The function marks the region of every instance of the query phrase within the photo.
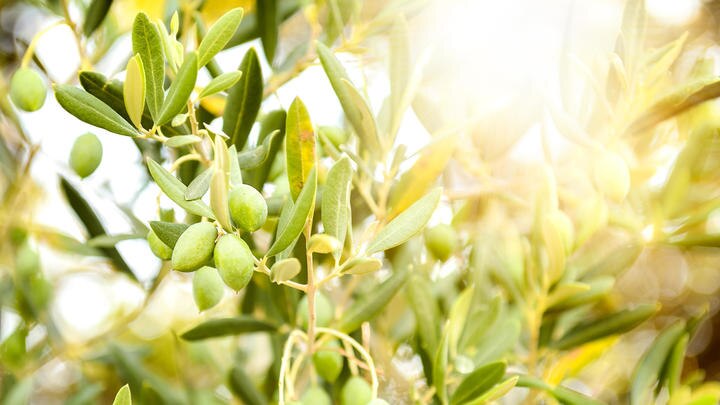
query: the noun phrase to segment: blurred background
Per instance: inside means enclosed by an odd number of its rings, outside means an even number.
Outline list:
[[[686,372],[705,370],[707,380],[720,380],[720,294],[720,187],[715,170],[720,164],[720,141],[715,134],[687,158],[690,128],[700,122],[718,123],[718,102],[711,101],[671,122],[661,123],[651,136],[625,137],[621,132],[645,107],[690,79],[718,76],[720,2],[696,0],[647,0],[646,49],[659,49],[681,41],[673,58],[646,77],[632,103],[623,104],[599,95],[608,87],[607,72],[612,70],[625,3],[619,0],[433,0],[416,2],[408,13],[412,65],[421,72],[407,71],[408,80],[419,80],[418,94],[400,126],[399,139],[412,155],[441,131],[461,125],[465,132],[464,143],[443,174],[450,200],[488,194],[503,195],[510,202],[483,208],[494,212],[475,225],[490,233],[509,224],[523,234],[532,224],[531,205],[549,167],[555,174],[560,203],[575,225],[578,255],[601,266],[616,260],[628,268],[618,275],[612,299],[623,302],[662,302],[662,315],[652,324],[609,349],[608,354],[582,372],[578,388],[598,391],[611,402],[613,381],[626,380],[632,370],[616,364],[633,364],[661,328],[675,318],[707,310],[710,315],[689,344]],[[77,71],[89,68],[121,80],[130,48],[129,30],[135,13],[142,9],[155,18],[169,19],[170,11],[184,1],[116,0],[101,31],[86,42],[88,55],[80,55],[72,29],[53,23],[65,18],[58,2],[0,0],[0,132],[4,138],[2,190],[10,188],[11,159],[20,159],[21,144],[33,145],[33,158],[19,201],[0,207],[1,245],[13,237],[7,223],[20,224],[34,235],[44,275],[53,291],[47,314],[56,330],[33,324],[25,330],[27,352],[45,344],[48,335],[59,334],[64,345],[48,349],[55,354],[19,367],[35,380],[34,403],[63,403],[89,375],[100,378],[105,371],[79,361],[95,344],[120,331],[153,347],[157,370],[173,375],[176,364],[174,335],[203,319],[233,313],[236,303],[229,291],[220,307],[200,315],[192,301],[191,278],[171,272],[148,303],[144,289],[110,268],[105,258],[81,254],[88,236],[58,188],[58,175],[68,178],[94,206],[109,234],[136,234],[136,224],[156,219],[159,190],[148,178],[138,149],[129,138],[115,136],[80,122],[58,106],[50,88],[51,83],[77,83]],[[288,106],[295,96],[301,94],[316,125],[342,125],[344,115],[318,62],[314,62],[263,102],[262,111]],[[355,83],[364,83],[372,108],[378,112],[389,89],[387,40],[370,40],[339,55]],[[16,70],[28,44],[46,27],[51,27],[37,40],[33,65],[43,71],[48,88],[47,102],[38,112],[28,113],[17,110],[5,96],[11,73]],[[80,182],[66,164],[75,138],[88,131],[98,135],[105,151],[101,165],[92,176]],[[629,177],[627,199],[612,202],[594,185],[597,168],[606,152],[619,156]],[[152,255],[144,239],[129,239],[115,245],[126,263],[146,287],[161,270],[161,262]],[[239,340],[225,339],[190,356],[210,355],[222,368],[224,351],[235,344],[247,349],[248,360],[258,371],[267,367],[269,346],[264,336],[247,335]],[[282,22],[277,60],[281,61],[309,34],[308,15],[299,11]],[[200,10],[209,23],[232,7],[242,6],[252,16],[254,0],[206,0]],[[236,68],[249,46],[263,52],[259,38],[220,53],[216,59],[223,71]],[[22,322],[22,315],[4,305],[0,317],[0,345],[8,342]],[[679,160],[692,166],[690,179],[670,193],[666,191]],[[69,1],[69,18],[81,22],[88,1]],[[9,274],[13,262],[9,249],[2,249],[0,273]],[[361,12],[371,15],[384,1],[365,1]],[[447,202],[433,221],[447,220],[452,214]],[[661,198],[673,207],[658,213],[653,202]],[[265,78],[275,70],[262,57]],[[161,207],[172,208],[171,202],[162,200]],[[443,266],[464,266],[456,261]],[[221,128],[221,118],[211,124]]]

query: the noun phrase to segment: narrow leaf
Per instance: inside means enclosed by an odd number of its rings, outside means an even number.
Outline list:
[[[180,135],[178,136],[174,136],[170,138],[165,142],[165,146],[170,147],[176,148],[192,144],[201,142],[203,139],[195,135]]]
[[[256,11],[262,45],[268,63],[272,65],[278,40],[278,35],[280,19],[279,13],[278,2],[277,0],[264,0],[256,3],[257,7]]]
[[[157,29],[146,14],[142,12],[135,17],[132,32],[132,39],[133,53],[140,55],[145,73],[146,93],[146,98],[149,111],[154,120],[158,118],[163,104],[164,96],[164,89],[165,67],[163,47],[160,35]]]
[[[257,332],[269,332],[274,331],[278,328],[274,324],[247,316],[242,316],[233,318],[222,318],[209,320],[194,327],[181,335],[182,339],[193,341],[226,336]]]
[[[633,377],[630,392],[630,404],[645,404],[653,401],[652,390],[659,382],[663,369],[675,345],[685,333],[685,321],[677,321],[662,331],[656,338],[640,359]]]
[[[214,159],[213,163],[214,169],[211,182],[210,191],[210,205],[219,223],[226,231],[231,232],[234,230],[230,218],[228,202],[230,166],[228,156],[228,149],[224,140],[220,137],[216,135],[214,145]]]
[[[132,136],[138,135],[137,131],[115,111],[98,99],[83,90],[70,85],[60,85],[54,85],[55,96],[58,102],[64,109],[82,121],[95,126],[121,135]]]
[[[209,167],[196,177],[193,180],[187,187],[184,194],[184,198],[188,201],[197,200],[203,197],[207,192],[210,187],[210,183],[214,172],[213,167]]]
[[[349,333],[358,329],[362,323],[369,321],[376,317],[387,305],[405,283],[408,273],[405,269],[397,272],[381,284],[370,293],[355,301],[344,313],[338,324],[337,329],[345,333]]]
[[[197,55],[193,52],[186,56],[184,61],[170,87],[159,117],[157,120],[157,125],[163,125],[171,121],[173,117],[182,111],[185,107],[194,88],[196,82],[198,69],[197,62]]]
[[[144,69],[142,64],[142,60],[137,53],[129,59],[126,70],[126,78],[123,87],[124,104],[129,117],[132,123],[138,128],[142,128],[141,118],[145,107],[145,84]]]
[[[340,248],[333,253],[336,260],[338,260],[341,254],[348,228],[350,213],[350,189],[353,172],[349,157],[344,156],[334,164],[328,173],[325,186],[322,193],[321,210],[321,218],[325,233],[336,238],[340,243]]]
[[[83,25],[83,34],[87,37],[93,34],[96,29],[101,25],[107,15],[110,8],[114,0],[92,0],[85,15],[85,19]]]
[[[366,251],[370,254],[386,250],[399,245],[403,243],[421,231],[431,217],[440,200],[442,193],[442,189],[437,188],[420,199],[383,227],[369,245]]]
[[[295,98],[289,108],[286,123],[286,130],[285,145],[287,174],[289,183],[290,190],[293,200],[296,200],[301,191],[310,172],[315,165],[316,158],[315,153],[316,138],[308,112],[304,104],[299,98]]]
[[[272,281],[275,283],[281,283],[289,280],[295,277],[301,270],[301,266],[299,260],[295,258],[288,258],[286,259],[280,260],[273,264],[270,270],[271,274],[270,276]]]
[[[100,235],[92,238],[87,241],[88,246],[98,248],[113,247],[118,243],[122,241],[136,239],[144,239],[146,235],[134,234],[117,234],[115,235]]]
[[[237,149],[241,151],[247,140],[248,136],[257,116],[263,96],[263,79],[258,58],[255,51],[252,47],[245,55],[238,69],[244,73],[236,84],[230,88],[223,117],[223,130],[230,138],[230,144],[236,145]]]
[[[374,272],[378,270],[382,267],[382,263],[379,259],[373,258],[361,257],[357,257],[346,261],[340,268],[339,271],[342,274],[355,275],[359,275],[368,274]]]
[[[231,87],[237,83],[242,76],[242,72],[238,71],[232,71],[220,75],[211,80],[208,84],[201,92],[199,96],[201,98],[209,96],[223,91]]]
[[[198,48],[198,66],[201,67],[207,64],[217,53],[223,49],[237,29],[241,22],[243,17],[243,12],[242,8],[234,8],[227,12],[212,25],[203,39]]]
[[[243,184],[241,166],[239,160],[237,151],[235,145],[231,145],[227,151],[228,156],[229,174],[229,189],[231,190],[239,185]]]
[[[200,200],[188,201],[185,200],[185,194],[187,187],[159,164],[151,159],[148,159],[148,168],[152,177],[164,193],[172,200],[187,211],[194,214],[207,217],[211,219],[215,219],[214,214],[206,204]]]
[[[314,167],[310,173],[306,182],[295,203],[292,208],[287,225],[277,237],[272,245],[266,254],[269,257],[281,252],[296,240],[302,231],[314,208],[317,183],[317,174]]]
[[[501,380],[505,373],[506,365],[504,362],[494,362],[482,366],[476,369],[465,377],[457,388],[453,393],[450,400],[450,405],[458,405],[478,397],[490,389]]]
[[[280,138],[280,130],[275,130],[264,139],[261,145],[249,150],[244,151],[238,154],[237,157],[239,164],[242,169],[252,169],[257,168],[264,163],[266,163],[272,152],[273,146],[276,142],[276,138]]]
[[[254,405],[266,405],[269,403],[260,391],[256,388],[251,377],[247,375],[242,365],[238,364],[231,369],[229,377],[228,385],[233,394],[241,399],[241,404]]]
[[[113,405],[131,405],[132,403],[130,389],[128,383],[122,387],[120,389],[117,393],[113,402]]]
[[[157,221],[151,221],[150,226],[153,231],[163,243],[173,249],[179,237],[190,225],[185,224]]]

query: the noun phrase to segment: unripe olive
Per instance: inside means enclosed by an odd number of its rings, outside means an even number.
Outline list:
[[[214,225],[207,222],[192,224],[182,233],[178,239],[171,255],[172,267],[176,270],[186,272],[193,271],[199,268],[212,257],[214,244],[217,234],[217,230]]]
[[[15,261],[17,276],[21,279],[26,280],[40,272],[40,261],[39,256],[35,250],[27,243],[23,243],[17,250]]]
[[[315,301],[316,325],[322,327],[327,326],[332,321],[334,314],[334,308],[332,302],[323,294],[317,291]],[[299,304],[297,311],[298,321],[304,328],[308,328],[308,307],[307,296],[303,296]]]
[[[312,386],[306,391],[302,397],[301,401],[303,405],[331,405],[332,401],[329,395],[320,387],[316,386]]]
[[[425,240],[428,250],[438,259],[444,262],[457,250],[459,243],[456,231],[449,224],[440,224],[425,230]]]
[[[343,367],[343,358],[342,354],[335,350],[339,345],[337,341],[333,340],[328,342],[315,352],[312,359],[315,370],[322,378],[331,383],[335,382],[342,371]]]
[[[318,134],[322,137],[326,137],[336,148],[348,141],[348,133],[343,129],[338,127],[330,126],[320,126],[318,129]]]
[[[93,133],[86,133],[76,139],[71,150],[69,162],[73,170],[82,178],[87,177],[93,173],[99,165],[102,159],[103,152],[102,145],[98,138]]]
[[[154,255],[162,260],[170,260],[172,256],[173,249],[168,246],[160,240],[153,230],[150,230],[147,235],[147,240],[150,248]]]
[[[229,198],[229,208],[232,219],[237,226],[247,232],[252,232],[260,228],[265,222],[267,218],[268,208],[265,200],[259,192],[251,186],[243,184],[233,189],[230,193]]]
[[[12,76],[10,84],[10,97],[15,106],[23,111],[32,112],[38,110],[43,106],[46,96],[47,89],[44,81],[38,72],[29,68],[20,68]]]
[[[193,294],[195,302],[199,310],[202,311],[213,307],[219,303],[223,296],[224,292],[224,284],[216,269],[208,266],[203,266],[194,273],[193,278]]]
[[[219,239],[215,247],[214,254],[215,264],[223,280],[227,286],[236,291],[246,287],[252,277],[254,269],[254,258],[251,251],[246,243],[239,236],[232,234],[226,234]]]
[[[351,376],[345,383],[342,388],[340,393],[341,405],[366,405],[372,398],[372,391],[370,385],[362,378],[358,376]]]

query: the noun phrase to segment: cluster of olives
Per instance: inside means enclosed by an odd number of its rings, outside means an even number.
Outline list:
[[[41,76],[36,70],[24,67],[20,67],[13,75],[10,82],[10,88],[9,95],[14,105],[19,109],[28,112],[32,112],[36,111],[42,107],[45,101],[47,90],[45,83]]]
[[[357,376],[352,376],[346,380],[340,392],[340,405],[388,405],[386,401],[380,398],[372,399],[372,391],[370,386],[364,378]],[[300,401],[295,401],[285,402],[289,405],[331,405],[333,402],[330,396],[324,389],[317,385],[312,385],[303,395]]]
[[[168,246],[151,230],[146,238],[153,253],[162,260],[171,260],[173,270],[184,272],[193,272],[193,291],[196,304],[201,311],[214,307],[222,299],[225,284],[237,292],[248,285],[253,273],[255,260],[249,247],[241,237],[232,233],[224,234],[218,238],[218,230],[215,225],[208,222],[200,222],[189,226],[180,236],[173,249]],[[267,205],[261,194],[251,186],[239,185],[230,192],[228,203],[232,220],[242,230],[248,232],[256,231],[265,223],[267,216]]]

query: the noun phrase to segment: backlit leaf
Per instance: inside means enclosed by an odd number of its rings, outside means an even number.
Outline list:
[[[166,146],[176,148],[193,144],[201,142],[203,139],[195,135],[177,135],[179,136],[174,136],[168,139],[165,143]]]
[[[199,96],[201,98],[209,96],[223,91],[231,87],[237,83],[242,76],[242,72],[238,71],[234,71],[230,72],[224,73],[212,79],[208,84],[201,92]]]
[[[126,77],[123,87],[124,105],[132,123],[138,128],[142,128],[142,114],[145,108],[145,85],[144,70],[142,64],[142,60],[137,54],[129,59],[126,70]]]
[[[163,46],[160,35],[155,26],[150,19],[145,13],[141,12],[136,17],[133,25],[132,34],[132,39],[133,53],[140,55],[145,73],[145,79],[146,89],[145,93],[149,111],[154,120],[158,118],[163,105],[164,95],[164,89],[165,67]]]
[[[289,280],[295,277],[301,270],[301,266],[299,260],[294,257],[276,261],[272,266],[270,270],[271,274],[270,275],[272,281],[276,283],[281,283]]]
[[[198,55],[198,68],[206,65],[217,53],[223,49],[237,29],[241,22],[243,17],[243,12],[242,8],[234,8],[227,12],[214,23],[210,28],[200,44],[197,51]]]
[[[185,193],[187,188],[184,184],[156,162],[148,158],[147,164],[151,175],[160,188],[170,199],[190,213],[209,218],[214,220],[215,216],[208,206],[200,200],[189,201],[185,200]]]
[[[117,393],[113,402],[113,405],[131,405],[132,403],[130,389],[128,383],[122,387],[120,389]]]
[[[310,172],[314,168],[316,159],[315,150],[316,138],[310,118],[304,104],[299,98],[295,98],[288,110],[286,125],[285,147],[287,172],[291,195],[295,201],[301,191]]]

